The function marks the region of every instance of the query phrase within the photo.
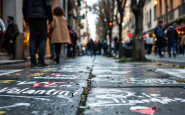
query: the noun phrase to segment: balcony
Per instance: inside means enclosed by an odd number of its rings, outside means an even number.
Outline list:
[[[179,17],[185,15],[185,3],[181,5],[180,5],[178,9],[179,9]]]

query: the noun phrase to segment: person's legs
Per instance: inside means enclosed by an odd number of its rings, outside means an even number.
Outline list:
[[[160,57],[162,56],[161,53],[161,46],[162,48],[160,40],[157,41],[158,53]]]
[[[55,54],[55,45],[53,44],[51,44],[51,39],[50,42],[50,47],[51,59],[53,59]]]
[[[12,48],[12,59],[15,60],[16,54],[16,37],[13,41],[12,46],[13,50]]]
[[[170,58],[171,56],[171,51],[172,41],[170,39],[168,42],[168,52]]]
[[[62,44],[55,44],[55,48],[56,56],[56,63],[60,63],[60,58],[61,48]]]
[[[33,22],[31,20],[29,24],[30,24],[30,55],[31,59],[30,60],[33,65],[36,65],[37,64],[36,59],[36,54],[35,56],[37,44],[38,35],[37,37],[37,29],[36,31],[37,28]]]
[[[40,32],[39,36],[40,34],[39,38],[40,36],[39,40],[40,39],[39,54],[39,59],[38,59],[40,64],[42,65],[46,65],[44,60],[46,48],[47,33],[47,24],[45,20],[41,20],[38,26],[39,26],[39,32],[40,30],[39,34]]]
[[[172,42],[173,54],[175,58],[177,54],[177,44],[176,40],[173,40]]]

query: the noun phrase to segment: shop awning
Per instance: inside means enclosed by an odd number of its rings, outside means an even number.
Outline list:
[[[180,31],[182,30],[185,30],[185,25],[181,26],[180,26],[175,29]]]

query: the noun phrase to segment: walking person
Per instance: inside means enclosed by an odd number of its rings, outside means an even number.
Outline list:
[[[0,52],[2,50],[3,38],[6,28],[4,23],[2,19],[0,17]]]
[[[152,52],[152,48],[154,44],[154,38],[152,34],[150,33],[146,40],[147,46],[148,44],[148,49],[147,53],[149,56]]]
[[[178,34],[175,28],[173,27],[175,26],[169,26],[169,27],[167,31],[166,37],[168,38],[168,52],[170,59],[171,57],[171,49],[173,49],[173,54],[175,58],[177,54],[177,46]]]
[[[53,20],[51,4],[51,0],[24,0],[23,3],[23,10],[24,20],[25,20],[27,25],[30,29],[30,54],[31,60],[30,58],[31,64],[31,66],[34,67],[38,65],[41,66],[48,66],[48,64],[46,64],[44,59],[45,57],[46,46],[47,34],[47,19],[49,20],[49,24],[51,24],[52,20]],[[36,51],[37,45],[39,42],[39,55],[38,62],[37,64],[36,55]]]
[[[55,46],[56,58],[54,61],[58,64],[60,64],[60,60],[61,48],[62,44],[68,44],[72,43],[70,41],[70,36],[68,31],[67,22],[64,16],[64,11],[61,7],[57,6],[59,7],[54,8],[53,14],[54,12],[54,17],[53,17],[54,19],[51,26],[53,28],[51,40],[52,44],[56,45]]]
[[[7,46],[8,53],[12,55],[12,60],[15,60],[16,52],[16,39],[19,34],[19,31],[17,26],[14,22],[14,17],[10,16],[9,15],[7,19],[8,23],[8,26],[4,36],[6,40],[4,41],[8,41],[4,44]]]
[[[92,39],[88,42],[87,46],[88,50],[88,55],[92,57],[93,55],[95,45],[93,40]]]
[[[98,55],[102,55],[101,54],[102,45],[99,39],[97,45]]]
[[[159,21],[157,26],[154,31],[155,36],[157,37],[157,41],[158,53],[160,57],[160,58],[164,57],[164,47],[165,35],[164,31],[165,33],[165,27],[164,29],[163,22],[161,21]]]

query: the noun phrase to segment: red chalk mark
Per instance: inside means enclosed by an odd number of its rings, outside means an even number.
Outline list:
[[[129,109],[133,112],[144,114],[149,115],[153,115],[154,114],[156,110],[152,108],[146,107],[141,107],[137,106],[139,107],[132,107]]]
[[[65,84],[65,82],[52,82],[42,83],[36,82],[33,86],[33,88],[41,87],[46,88],[54,88],[59,86],[59,84]]]

